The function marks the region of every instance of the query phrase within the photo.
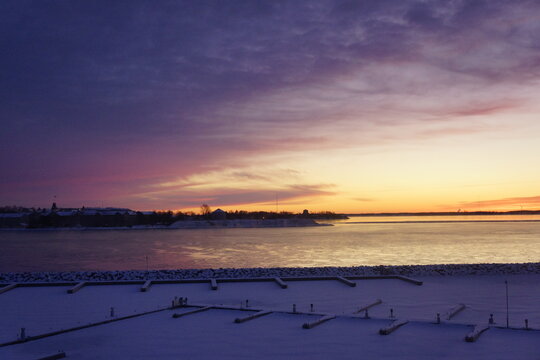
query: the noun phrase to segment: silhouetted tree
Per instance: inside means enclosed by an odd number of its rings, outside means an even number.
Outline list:
[[[212,211],[208,204],[202,204],[200,208],[201,214],[201,215],[206,216],[210,215]]]

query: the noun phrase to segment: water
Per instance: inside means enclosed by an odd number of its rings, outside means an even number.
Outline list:
[[[458,263],[495,263],[540,262],[540,216],[495,216],[478,218],[466,217],[449,217],[417,216],[413,217],[352,217],[348,220],[333,222],[334,226],[298,228],[164,230],[72,230],[0,231],[0,272],[18,271],[130,270],[147,268],[146,257],[150,269],[245,267],[290,267],[425,264]],[[454,222],[462,219],[469,222]],[[480,220],[498,222],[476,222]]]

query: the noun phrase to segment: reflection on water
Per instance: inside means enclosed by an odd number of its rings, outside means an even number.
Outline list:
[[[149,256],[149,269],[241,267],[259,267],[346,266],[392,264],[481,263],[540,262],[540,222],[504,222],[358,223],[373,218],[355,217],[343,222],[334,222],[335,226],[298,228],[162,230],[30,231],[0,231],[0,271],[49,271],[146,269],[145,257]],[[433,217],[414,217],[415,221],[441,220]],[[509,220],[508,217],[492,216],[481,220]],[[515,216],[509,219],[525,220],[540,220],[540,216],[525,219]],[[392,217],[393,221],[409,221],[403,217]]]

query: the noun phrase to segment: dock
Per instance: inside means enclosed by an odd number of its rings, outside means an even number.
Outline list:
[[[356,285],[356,283],[343,277],[336,277],[336,281],[337,280],[351,287],[355,287]]]
[[[399,328],[407,324],[408,322],[408,320],[396,320],[388,326],[380,329],[379,332],[380,335],[388,335],[395,331]]]
[[[236,323],[241,323],[268,315],[272,313],[274,311],[257,311],[257,312],[251,315],[245,317],[239,318],[237,318],[233,321]]]
[[[147,281],[143,284],[143,285],[140,290],[141,292],[145,292],[149,291],[150,288],[152,284],[152,282],[153,281],[149,280]]]
[[[273,278],[273,280],[283,289],[287,289],[288,285],[280,278],[278,277]]]
[[[476,325],[473,330],[468,334],[465,337],[465,341],[468,342],[473,342],[477,341],[481,334],[490,329],[488,328],[491,328],[487,325]]]
[[[459,304],[457,305],[448,311],[446,313],[446,319],[449,320],[450,320],[459,313],[465,309],[465,304]]]
[[[1,294],[16,288],[19,285],[16,283],[12,284],[9,284],[1,288],[0,289],[0,294]]]
[[[333,319],[336,318],[336,315],[326,315],[313,322],[305,323],[302,326],[302,328],[307,329],[311,329],[323,323]]]
[[[189,315],[197,313],[202,312],[209,310],[213,308],[212,306],[207,306],[199,308],[193,310],[181,313],[175,313],[171,316],[174,318],[178,318]]]
[[[87,282],[83,281],[76,284],[76,285],[69,289],[67,291],[68,294],[73,294],[77,292],[85,286],[87,285]]]
[[[381,299],[377,299],[376,301],[372,303],[362,307],[357,310],[358,311],[353,312],[354,314],[363,312],[373,307],[382,303],[382,301]]]

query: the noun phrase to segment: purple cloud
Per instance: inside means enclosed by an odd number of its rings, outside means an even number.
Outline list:
[[[512,207],[521,207],[528,207],[537,208],[540,204],[540,196],[532,196],[528,197],[517,197],[497,199],[477,201],[471,202],[461,202],[460,206],[464,208],[477,209],[482,209],[499,208],[497,209]]]
[[[242,166],[242,159],[275,152],[283,153],[377,143],[374,132],[393,129],[412,118],[419,122],[447,121],[440,114],[459,117],[503,111],[508,96],[492,89],[499,87],[528,85],[540,68],[539,37],[540,6],[531,1],[316,1],[146,1],[8,1],[0,3],[0,45],[5,50],[0,60],[3,71],[0,80],[0,201],[12,203],[47,204],[53,194],[62,193],[67,205],[91,199],[126,199],[144,193],[146,186],[213,170]],[[464,88],[473,99],[459,99],[449,106],[441,100],[433,106],[411,103],[409,96],[438,98],[458,93]],[[512,95],[517,105],[528,91]],[[350,135],[355,141],[343,141]]]
[[[207,203],[213,206],[218,206],[239,209],[248,204],[271,205],[273,208],[278,198],[279,203],[283,205],[290,204],[302,199],[314,198],[332,196],[336,194],[332,185],[321,184],[315,185],[305,185],[298,184],[294,185],[290,185],[279,188],[253,188],[249,190],[242,188],[218,188],[197,190],[195,189],[184,189],[180,188],[172,191],[150,193],[142,196],[137,200],[131,200],[134,205],[145,204],[151,208],[159,208],[164,206],[168,208],[176,208],[180,207],[195,208],[199,207],[203,203]]]

